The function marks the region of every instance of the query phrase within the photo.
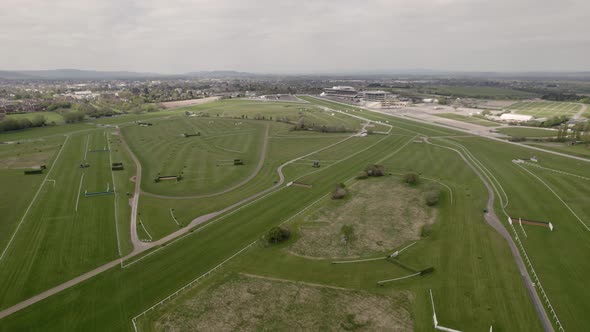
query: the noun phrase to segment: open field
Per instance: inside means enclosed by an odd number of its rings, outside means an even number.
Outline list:
[[[488,127],[495,127],[500,126],[500,124],[495,122],[475,117],[471,117],[458,114],[448,113],[443,113],[439,114],[436,114],[436,116],[459,121],[483,126]]]
[[[209,97],[205,98],[195,99],[176,101],[168,102],[164,102],[160,104],[166,108],[173,108],[191,106],[198,105],[215,101],[219,99],[219,97]]]
[[[12,119],[28,119],[30,120],[37,115],[40,115],[45,117],[47,121],[48,124],[52,122],[55,122],[56,124],[63,123],[63,119],[62,115],[57,112],[34,112],[30,113],[16,114],[11,114],[7,116],[7,118]]]
[[[451,147],[480,161],[497,190],[495,210],[500,217],[504,208],[512,216],[555,223],[557,230],[528,226],[515,228],[561,323],[569,331],[583,330],[588,323],[585,255],[589,248],[584,224],[590,216],[585,181],[568,173],[590,178],[583,162],[469,135],[446,128],[436,127],[308,97],[300,97],[318,106],[304,104],[308,112],[280,103],[244,101],[223,101],[176,110],[101,120],[101,124],[119,125],[122,131],[85,124],[60,126],[60,131],[25,131],[6,140],[60,136],[64,141],[63,151],[54,153],[50,177],[56,184],[44,182],[28,213],[23,211],[42,180],[32,181],[15,202],[24,221],[4,259],[0,260],[0,281],[5,286],[0,292],[0,310],[56,285],[130,251],[128,192],[133,193],[135,167],[119,140],[124,137],[143,166],[142,189],[155,187],[152,177],[156,168],[172,171],[185,165],[208,177],[202,187],[165,185],[162,197],[140,194],[139,210],[147,231],[156,239],[175,231],[202,215],[220,210],[267,190],[265,194],[224,213],[170,243],[156,247],[79,284],[0,320],[0,331],[30,329],[41,324],[45,330],[127,331],[133,329],[133,318],[205,273],[206,277],[135,320],[140,330],[195,326],[203,321],[220,326],[281,327],[280,320],[291,321],[295,312],[310,318],[305,323],[322,321],[327,329],[366,323],[363,306],[329,319],[320,314],[340,311],[339,303],[382,303],[387,312],[377,316],[383,320],[409,312],[411,330],[432,330],[432,310],[428,290],[433,289],[440,324],[467,331],[475,330],[538,331],[542,327],[506,241],[486,223],[482,212],[489,195],[481,180],[457,153],[443,147]],[[372,258],[387,255],[416,240],[395,262],[379,260],[353,264],[331,264],[331,260],[294,256],[290,250],[307,235],[298,228],[318,216],[318,211],[334,202],[323,199],[337,183],[346,182],[352,190],[376,179],[359,182],[353,178],[369,163],[382,163],[392,173],[420,172],[423,184],[430,180],[444,186],[440,202],[433,209],[434,222],[426,234],[402,239],[385,247],[359,251],[355,256]],[[349,138],[346,133],[329,134],[289,131],[290,125],[267,120],[266,116],[292,116],[296,119],[302,113],[330,125],[344,125],[360,129],[362,121],[347,114],[391,125],[391,134]],[[268,146],[261,169],[240,187],[232,188],[251,173],[237,174],[229,181],[208,166],[215,157],[242,154],[245,160],[258,157],[268,127]],[[284,300],[285,307],[272,305],[267,298],[251,294],[248,299],[233,296],[230,304],[216,302],[215,298],[248,294],[248,290],[264,289],[280,298],[308,292],[314,311],[308,313],[293,300]],[[285,244],[267,247],[255,243],[268,228],[282,224],[294,233]],[[401,195],[412,197],[392,185],[379,188],[378,211]],[[419,270],[434,267],[433,273],[377,286],[377,281],[407,276],[410,269]],[[536,155],[542,168],[512,163],[512,159],[525,158]],[[85,198],[83,192],[117,187],[116,194]],[[213,318],[225,304],[237,314],[224,320]],[[123,161],[126,170],[110,173],[110,162]],[[210,113],[210,117],[185,117],[185,110]],[[273,314],[263,319],[251,309],[262,307]],[[180,198],[171,196],[211,194],[222,191],[219,195],[200,198]],[[133,120],[155,122],[152,127],[139,127]],[[284,186],[295,179],[312,187]],[[192,130],[203,135],[185,138],[179,135]],[[84,158],[92,165],[87,169],[78,168]],[[321,160],[321,168],[311,168],[311,160]],[[367,222],[379,213],[368,208]],[[258,113],[264,113],[265,120],[250,120]],[[280,179],[279,168],[284,179],[281,186],[272,188]],[[335,205],[336,217],[347,213]],[[375,315],[368,326],[380,326]],[[395,175],[377,181],[400,180]],[[420,225],[408,223],[408,229],[420,229]],[[428,137],[428,141],[415,143],[418,137]],[[110,152],[88,152],[106,147]],[[363,212],[349,213],[362,219]],[[246,129],[234,129],[239,121]],[[267,279],[247,277],[243,274],[261,276]],[[224,263],[215,273],[206,273]],[[512,235],[514,230],[502,219]]]
[[[161,121],[149,127],[127,126],[122,131],[131,147],[144,166],[142,186],[145,191],[158,194],[180,196],[206,194],[212,193],[239,182],[255,171],[266,137],[266,128],[263,123],[254,121],[242,121],[238,122],[234,120],[180,117]],[[158,182],[153,181],[157,176],[182,176],[181,180],[165,180]],[[245,165],[234,166],[234,159],[242,159]],[[200,133],[200,136],[184,137],[184,133],[193,134]]]
[[[348,197],[342,201],[333,200],[328,197],[318,204],[318,208],[302,220],[298,225],[301,236],[289,250],[294,253],[305,256],[318,257],[359,257],[371,255],[396,248],[409,241],[419,239],[423,226],[433,224],[435,217],[435,212],[424,203],[422,188],[414,188],[401,183],[401,178],[390,176],[383,178],[359,181],[348,187]],[[345,225],[350,225],[354,227],[355,239],[349,243],[342,240],[341,228]]]
[[[12,285],[1,289],[0,298],[3,305],[14,303],[24,296],[30,296],[110,260],[118,257],[118,247],[113,219],[114,211],[112,195],[85,197],[84,192],[104,191],[112,185],[108,152],[88,152],[88,150],[103,149],[106,145],[105,133],[97,131],[91,135],[73,135],[64,140],[55,160],[42,175],[19,175],[17,176],[46,178],[41,182],[37,195],[28,199],[33,201],[25,211],[19,210],[17,225],[9,242],[2,248],[3,256],[0,262],[0,283]],[[85,169],[78,167],[84,160],[91,165]]]
[[[557,130],[549,129],[528,128],[510,127],[499,128],[498,130],[500,133],[511,136],[520,137],[557,137]]]
[[[520,102],[509,106],[508,109],[519,114],[531,115],[540,118],[544,117],[565,116],[571,117],[580,111],[582,106],[576,103],[562,102],[557,102],[537,101],[535,102]]]
[[[528,143],[527,145],[538,147],[545,149],[562,153],[566,153],[575,156],[586,158],[590,158],[590,146],[583,144],[573,145],[573,146],[566,143],[561,143],[555,142],[557,143]]]
[[[154,326],[154,330],[207,330],[212,329],[217,331],[242,330],[290,330],[295,326],[302,330],[349,330],[360,329],[368,331],[412,331],[413,324],[408,310],[410,301],[406,293],[402,292],[387,296],[351,290],[332,288],[280,280],[260,278],[249,276],[238,276],[185,302],[179,311],[166,313]]]
[[[437,87],[429,87],[426,89],[433,89],[435,94],[445,95],[455,97],[462,97],[479,98],[483,99],[487,98],[494,99],[518,99],[534,97],[535,93],[506,88],[478,86],[479,87],[467,86],[439,86]]]

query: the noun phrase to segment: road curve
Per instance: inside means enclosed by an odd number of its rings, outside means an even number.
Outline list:
[[[485,186],[488,192],[488,200],[486,205],[488,212],[484,216],[487,223],[493,228],[507,241],[511,251],[524,282],[530,298],[541,321],[544,331],[549,332],[554,332],[553,326],[544,308],[543,304],[534,287],[533,282],[530,276],[520,253],[513,239],[501,222],[497,216],[494,209],[495,194],[494,191],[489,183],[476,167],[458,150],[450,147],[431,143],[426,137],[425,142],[431,145],[451,150],[457,153],[463,160],[474,172],[478,176]]]
[[[134,162],[136,167],[135,184],[133,196],[130,200],[131,209],[130,228],[130,235],[133,248],[132,254],[135,253],[139,253],[145,250],[149,249],[149,245],[139,239],[137,231],[137,214],[139,199],[141,188],[142,168],[141,164],[138,159],[135,155],[131,150],[119,128],[117,128],[118,133],[120,138],[123,145]]]

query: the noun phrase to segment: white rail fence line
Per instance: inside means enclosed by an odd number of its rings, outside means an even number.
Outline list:
[[[153,310],[157,307],[161,305],[165,302],[169,300],[201,280],[205,277],[210,275],[213,272],[238,255],[249,248],[258,241],[254,241],[231,256],[223,261],[219,264],[182,287],[155,304],[141,313],[132,318],[132,323],[135,331],[138,332],[137,320],[140,316],[144,316],[147,313]]]
[[[170,213],[170,214],[174,221],[178,226],[182,226],[180,224],[174,215],[173,210],[172,208],[169,209]]]
[[[559,331],[565,331],[562,325],[557,316],[553,307],[550,302],[548,297],[536,273],[520,239],[513,225],[509,222],[510,225],[514,233],[514,237],[519,246],[522,253],[526,260],[527,265],[532,273],[534,280],[544,300],[546,305],[550,312],[557,326]],[[492,186],[498,195],[500,199],[502,212],[509,218],[510,218],[505,209],[508,204],[507,200],[506,205],[502,204],[502,198],[499,191],[494,183],[486,173],[485,171],[484,171],[476,164],[484,174],[490,181]],[[519,166],[523,169],[528,172],[532,175],[536,177],[536,176],[522,166],[517,164]],[[502,190],[505,194],[505,192],[498,180],[494,177],[495,180],[498,181],[498,185]],[[461,146],[464,152],[469,153],[467,149]],[[476,159],[475,157],[471,156],[470,159]],[[484,167],[487,172],[491,172],[486,168]],[[453,144],[456,146],[460,146],[460,144]],[[548,187],[551,191],[553,190]],[[508,200],[507,195],[506,198]]]
[[[519,245],[521,251],[529,268],[532,273],[533,278],[535,282],[535,286],[539,291],[543,299],[553,318],[554,319],[559,331],[565,331],[547,295],[546,294],[544,289],[536,273],[530,260],[518,235],[516,230],[512,224],[510,225],[514,233],[515,240]]]
[[[528,162],[524,162],[525,165],[538,168],[541,169],[554,172],[561,174],[575,177],[586,180],[590,181],[590,178],[575,174],[555,169],[545,167],[532,163]]]

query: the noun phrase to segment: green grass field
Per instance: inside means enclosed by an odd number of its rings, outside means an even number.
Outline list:
[[[554,222],[555,232],[533,225],[515,229],[565,330],[585,330],[589,294],[585,285],[588,232],[584,226],[590,216],[586,179],[590,173],[582,162],[501,142],[474,137],[453,130],[414,122],[310,97],[300,97],[313,104],[300,105],[246,101],[223,101],[175,110],[97,120],[91,124],[65,125],[0,135],[0,141],[40,139],[52,151],[45,174],[24,176],[20,169],[0,169],[1,184],[0,195],[11,203],[0,207],[10,218],[0,226],[10,233],[23,221],[0,264],[0,309],[5,308],[131,251],[128,195],[134,188],[135,165],[121,143],[121,133],[143,165],[142,190],[163,194],[163,198],[141,194],[138,209],[143,226],[138,228],[139,238],[145,238],[144,226],[155,240],[185,226],[196,217],[219,210],[272,187],[279,178],[276,168],[292,159],[306,156],[284,168],[285,184],[292,180],[313,185],[309,188],[283,185],[202,225],[184,237],[128,260],[125,267],[117,266],[79,284],[0,320],[0,332],[42,327],[47,331],[79,330],[102,331],[132,331],[134,317],[231,257],[220,269],[135,321],[142,331],[154,330],[172,312],[194,317],[186,308],[187,304],[230,282],[239,282],[241,273],[295,282],[340,287],[376,296],[394,296],[403,292],[413,299],[407,305],[415,331],[432,330],[432,310],[428,290],[433,290],[440,325],[466,330],[525,331],[542,329],[505,240],[485,223],[482,212],[488,197],[483,183],[456,152],[416,141],[417,136],[427,136],[431,142],[457,149],[467,149],[491,173],[490,180],[497,187],[496,212],[502,217],[502,200],[511,216]],[[299,227],[315,212],[334,203],[324,197],[341,181],[353,186],[356,175],[370,163],[380,163],[396,175],[364,181],[401,181],[399,174],[418,172],[425,182],[436,181],[446,185],[436,209],[436,220],[429,233],[399,257],[400,263],[418,269],[434,266],[434,273],[378,286],[376,281],[405,276],[409,272],[400,266],[383,260],[356,264],[334,265],[323,259],[311,259],[291,254],[289,249],[300,239]],[[267,116],[298,118],[301,114],[320,123],[360,129],[361,120],[330,110],[335,110],[392,125],[390,134],[348,138],[348,134],[289,131],[290,125],[266,120]],[[271,227],[284,223],[294,232],[289,242],[275,247],[249,246]],[[227,173],[223,167],[213,165],[218,159],[242,155],[247,162],[239,172]],[[262,169],[241,186],[232,188],[253,173],[251,167],[259,157],[266,127],[270,135]],[[176,172],[185,168],[185,179],[177,183],[154,183],[153,176],[159,172]],[[20,145],[0,145],[0,162],[18,155]],[[84,197],[84,191],[102,191],[116,187],[114,195]],[[538,167],[527,164],[515,165],[512,159],[539,157]],[[110,162],[122,161],[126,169],[111,173]],[[208,113],[210,117],[185,117],[185,110]],[[210,197],[174,199],[170,196],[219,194]],[[137,126],[136,119],[155,123],[150,127]],[[3,250],[10,238],[1,232],[0,241]],[[22,159],[35,152],[23,145]],[[201,136],[184,138],[181,133],[201,132]],[[120,132],[96,124],[121,126]],[[320,160],[321,168],[311,168],[311,160]],[[92,166],[81,170],[78,165],[85,160]],[[399,248],[384,248],[380,256]],[[11,190],[15,185],[22,186],[14,196]],[[380,194],[378,200],[397,199]],[[251,120],[260,113],[265,120]]]
[[[504,127],[497,130],[501,133],[509,136],[522,137],[557,137],[557,131],[550,129],[527,128],[511,127]]]
[[[436,116],[459,121],[478,125],[488,127],[495,127],[501,125],[495,122],[471,116],[466,116],[458,114],[448,113],[442,113],[440,114],[436,114]]]
[[[531,115],[540,118],[544,117],[565,116],[571,117],[580,111],[582,106],[576,103],[562,102],[552,102],[540,101],[538,102],[519,102],[512,105],[507,108],[519,114]]]
[[[55,122],[57,124],[63,123],[64,121],[62,115],[56,112],[34,112],[34,113],[12,114],[8,115],[7,118],[17,119],[21,119],[25,118],[27,119],[31,119],[37,115],[40,115],[45,117],[47,121],[47,123]]]
[[[515,99],[530,98],[536,95],[533,93],[517,90],[505,88],[491,87],[482,87],[460,86],[441,86],[439,87],[427,88],[435,90],[433,92],[437,94],[458,97],[465,97],[487,99]]]

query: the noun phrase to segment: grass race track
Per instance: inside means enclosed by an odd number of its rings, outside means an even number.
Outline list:
[[[557,131],[552,129],[525,128],[513,127],[506,127],[498,129],[498,132],[509,136],[520,137],[557,137]]]
[[[533,102],[519,102],[510,106],[509,109],[519,114],[530,115],[534,116],[538,118],[560,116],[564,116],[571,117],[580,111],[582,106],[580,104],[565,102],[556,102],[537,101]]]
[[[466,331],[537,331],[543,329],[505,239],[485,222],[483,211],[489,196],[485,186],[458,153],[443,147],[454,148],[484,172],[496,190],[495,213],[554,223],[556,230],[527,225],[503,225],[520,240],[562,326],[569,331],[582,331],[588,324],[587,258],[590,217],[588,188],[590,173],[585,162],[473,136],[447,128],[419,123],[303,95],[304,103],[259,102],[248,100],[228,100],[154,113],[113,118],[0,135],[0,141],[41,140],[48,168],[43,174],[25,176],[15,160],[38,160],[32,145],[0,145],[0,165],[13,165],[0,168],[0,179],[14,188],[1,187],[0,197],[10,200],[10,205],[0,205],[0,211],[11,217],[0,227],[15,236],[0,235],[0,243],[7,254],[0,260],[1,310],[132,251],[129,200],[134,194],[135,181],[141,181],[137,229],[140,239],[154,241],[186,227],[195,218],[221,210],[233,204],[244,203],[200,225],[175,240],[153,248],[83,282],[1,319],[0,331],[27,330],[42,326],[45,331],[133,331],[161,330],[168,323],[186,327],[196,319],[207,319],[203,312],[218,310],[212,298],[229,290],[251,289],[254,301],[259,287],[278,295],[312,294],[317,312],[343,312],[338,307],[321,305],[353,296],[361,303],[386,300],[392,307],[381,315],[383,320],[404,316],[405,329],[424,331],[433,329],[429,289],[434,293],[438,320],[442,325]],[[404,173],[417,172],[421,179],[411,204],[423,205],[421,190],[431,183],[441,187],[440,201],[432,209],[433,224],[392,245],[355,252],[357,258],[380,258],[411,244],[394,262],[383,259],[351,264],[331,264],[331,259],[294,254],[293,249],[303,241],[307,227],[320,227],[319,211],[343,211],[350,200],[360,212],[359,198],[368,206],[360,221],[370,227],[358,236],[363,239],[372,230],[370,219],[380,209],[371,208],[371,199],[395,203],[402,190]],[[279,315],[268,302],[233,302],[232,310],[260,326],[279,326],[249,315],[249,308],[266,307],[271,320],[290,319]],[[293,232],[288,242],[273,246],[261,246],[260,237],[270,228],[281,224]],[[352,132],[327,133],[291,130],[294,124],[275,121],[280,118],[348,129]],[[383,164],[390,176],[357,180],[360,171],[372,163]],[[337,202],[328,198],[336,183],[347,183],[353,196]],[[385,134],[351,137],[368,119]],[[432,273],[378,285],[378,281],[400,277],[431,267]],[[339,319],[355,327],[364,311],[358,308]],[[142,179],[134,179],[137,169],[122,142],[123,137],[142,166]],[[153,181],[159,175],[183,175],[179,182]],[[536,154],[540,162],[514,164],[513,159],[526,159]],[[359,186],[379,194],[363,196],[353,189]],[[112,162],[123,162],[124,170],[111,171]],[[236,158],[245,160],[244,166],[232,166]],[[177,293],[179,289],[203,275],[199,281]],[[312,187],[285,185],[293,180]],[[133,122],[140,120],[154,124],[145,127]],[[328,321],[305,313],[309,320]],[[320,160],[320,168],[312,168],[313,160]],[[372,319],[367,326],[379,326],[380,322]],[[413,222],[400,216],[400,225]],[[197,136],[183,137],[184,133],[201,133]],[[285,178],[280,184],[279,167]],[[86,192],[104,195],[86,197]],[[176,295],[160,304],[171,293]],[[336,323],[325,323],[328,330]]]
[[[480,118],[471,116],[466,116],[458,114],[448,113],[443,113],[439,114],[435,114],[437,116],[458,121],[465,122],[482,126],[489,127],[495,127],[501,125],[497,123]]]

